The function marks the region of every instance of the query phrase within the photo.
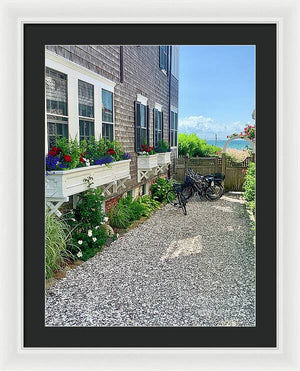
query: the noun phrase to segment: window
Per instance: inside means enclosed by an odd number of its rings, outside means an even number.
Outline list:
[[[171,147],[173,147],[177,146],[178,140],[178,113],[173,111],[171,111],[171,130],[170,134],[171,138]]]
[[[148,121],[149,123],[148,114],[148,106],[145,105],[139,102],[135,102],[135,142],[136,152],[141,151],[143,143],[144,144],[149,144],[148,131]]]
[[[163,139],[163,112],[162,112],[156,108],[153,110],[154,122],[154,148],[158,147],[159,141]]]
[[[159,63],[160,69],[161,69],[167,72],[168,68],[168,46],[159,46]]]
[[[94,136],[94,86],[84,81],[78,80],[78,104],[79,126],[79,131],[80,141],[89,139]]]
[[[143,184],[142,187],[142,196],[145,195],[146,195],[146,184]]]
[[[67,75],[49,68],[46,68],[45,82],[46,94],[46,106],[47,122],[48,144],[48,148],[56,145],[56,136],[68,138],[68,117],[67,94]]]
[[[113,126],[113,93],[106,90],[102,89],[102,136],[104,139],[112,141],[114,139]]]

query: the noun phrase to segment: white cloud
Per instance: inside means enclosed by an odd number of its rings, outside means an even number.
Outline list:
[[[200,115],[198,116],[192,116],[186,117],[179,119],[178,126],[179,132],[186,133],[195,133],[199,136],[203,138],[210,139],[214,139],[216,133],[220,139],[225,139],[227,135],[230,135],[236,132],[238,133],[241,132],[247,123],[242,123],[238,121],[228,124],[215,122],[212,118]]]

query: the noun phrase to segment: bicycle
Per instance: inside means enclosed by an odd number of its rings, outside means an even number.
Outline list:
[[[182,208],[184,215],[187,215],[186,206],[187,201],[182,193],[183,185],[181,184],[173,183],[173,189],[172,189],[168,191],[166,196],[169,203],[175,207]]]
[[[190,184],[185,187],[184,196],[187,200],[191,198],[196,192],[200,197],[208,199],[210,201],[215,201],[221,198],[224,192],[224,189],[222,185],[222,181],[225,177],[219,173],[212,175],[201,175],[190,169],[186,173],[185,184],[188,183]]]

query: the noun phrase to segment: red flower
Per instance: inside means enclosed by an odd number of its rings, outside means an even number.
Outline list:
[[[111,155],[115,154],[115,150],[111,148],[107,150],[107,153]]]
[[[149,150],[152,151],[155,149],[153,147],[149,147]]]
[[[71,156],[69,155],[64,155],[64,160],[67,162],[71,162]]]
[[[148,148],[144,150],[149,153],[150,152],[152,151]]]
[[[54,157],[56,156],[56,151],[52,150],[51,149],[48,153],[49,156]]]
[[[86,152],[83,152],[83,155],[86,155]]]
[[[83,164],[85,161],[86,160],[82,157],[80,157],[80,160]]]

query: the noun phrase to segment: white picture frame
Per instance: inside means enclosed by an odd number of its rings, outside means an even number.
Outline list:
[[[156,3],[142,0],[116,1],[88,0],[83,3],[53,0],[49,2],[18,0],[1,2],[1,26],[2,50],[1,67],[2,79],[1,100],[4,112],[9,112],[9,127],[2,142],[3,161],[1,161],[1,240],[2,262],[1,266],[0,365],[0,370],[88,370],[200,370],[300,370],[300,308],[300,276],[299,261],[300,249],[299,198],[290,190],[291,184],[299,185],[300,155],[297,134],[299,97],[300,34],[300,9],[298,1],[274,0],[254,0],[248,3],[231,0],[175,2],[163,1]],[[278,262],[278,348],[162,348],[107,348],[103,349],[75,348],[24,348],[22,343],[23,333],[23,185],[23,81],[23,71],[22,27],[24,23],[273,23],[278,25],[278,57],[277,138],[278,234],[277,258]],[[7,119],[2,123],[2,130],[7,127]],[[97,13],[103,17],[94,17]]]

